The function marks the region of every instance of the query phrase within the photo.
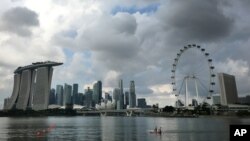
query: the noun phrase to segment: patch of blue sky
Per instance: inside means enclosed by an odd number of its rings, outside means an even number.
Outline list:
[[[63,36],[74,39],[78,34],[76,30],[72,29],[70,29],[62,32]]]
[[[116,14],[120,12],[123,12],[133,14],[137,12],[141,13],[139,14],[145,14],[143,13],[149,14],[154,13],[159,9],[157,8],[161,5],[158,3],[154,3],[143,7],[139,7],[135,5],[127,7],[125,6],[119,6],[119,5],[114,7],[111,12],[111,14],[115,15]]]
[[[85,66],[89,68],[92,67],[91,57],[92,55],[91,51],[84,51],[83,53],[85,59],[86,57],[85,61],[86,60],[84,63]]]
[[[74,53],[71,49],[67,48],[63,48],[63,52],[65,53],[66,57],[70,59],[71,60],[74,54]],[[65,64],[67,65],[69,62],[70,61],[66,61]],[[67,60],[68,60],[68,59],[67,58]]]
[[[91,59],[90,59],[92,55],[91,52],[92,51],[84,51],[80,54],[82,54],[85,59],[84,58],[85,62],[84,60],[83,65],[87,67],[91,67],[92,66],[91,61]],[[67,58],[68,58],[66,62],[65,61],[65,65],[69,65],[69,64],[72,60],[73,56],[75,52],[69,48],[64,48],[63,50]]]

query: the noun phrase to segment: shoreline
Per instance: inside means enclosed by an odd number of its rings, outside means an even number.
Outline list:
[[[93,110],[94,111],[82,111],[70,109],[49,109],[47,110],[36,111],[32,110],[8,110],[10,111],[4,110],[0,110],[0,117],[41,117],[60,116],[64,117],[75,116],[110,116],[131,117],[155,117],[176,118],[250,118],[250,114],[225,114],[221,113],[220,115],[211,114],[207,114],[203,113],[204,114],[188,113],[165,112],[160,112],[150,111],[146,112],[130,111],[115,111],[117,110],[109,111],[101,110],[97,111]]]

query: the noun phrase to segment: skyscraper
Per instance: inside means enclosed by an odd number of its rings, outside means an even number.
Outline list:
[[[119,98],[120,94],[120,92],[119,88],[114,88],[113,93],[113,99],[116,106],[116,109],[120,109],[120,104],[119,100],[120,96]]]
[[[123,87],[123,83],[122,79],[120,80],[119,81],[119,91],[120,89],[119,96],[119,102],[120,106],[119,104],[119,109],[124,109],[124,100]]]
[[[78,93],[78,99],[79,105],[84,105],[84,94],[82,93]]]
[[[134,81],[131,81],[130,84],[130,90],[129,103],[129,107],[132,108],[136,107],[136,100],[135,87]]]
[[[22,67],[18,67],[14,72],[14,86],[12,95],[6,107],[7,107],[8,110],[13,109],[18,109],[25,110],[28,108],[30,108],[34,110],[44,110],[48,108],[49,100],[49,94],[50,90],[53,71],[53,66],[61,65],[62,63],[48,61],[46,62],[40,62],[32,63],[32,65],[30,65]]]
[[[63,99],[64,99],[63,104],[65,106],[72,104],[71,96],[72,94],[72,86],[67,84],[66,82],[64,86]]]
[[[139,98],[137,99],[138,107],[141,108],[146,108],[147,106],[146,99],[144,98]]]
[[[62,107],[63,103],[63,86],[61,85],[56,85],[56,93],[57,105],[61,105]]]
[[[49,104],[56,104],[56,100],[55,89],[53,87],[50,91],[49,100]]]
[[[88,86],[87,90],[85,90],[84,103],[85,106],[89,108],[94,106],[93,105],[92,103],[94,102],[92,102],[93,100],[92,96],[93,94],[93,89],[92,91]]]
[[[218,77],[220,86],[221,100],[221,104],[223,105],[234,104],[238,102],[238,97],[236,84],[235,77],[232,75],[227,74],[223,73],[218,73]]]
[[[79,104],[79,103],[78,100],[79,102],[78,97],[78,84],[73,84],[73,90],[72,103],[75,104]]]
[[[112,98],[109,93],[105,93],[105,100],[108,101],[112,101]]]
[[[125,105],[125,109],[129,104],[129,92],[127,90],[125,93],[125,103],[124,101]]]
[[[100,81],[96,81],[98,82],[94,83],[93,90],[93,100],[94,104],[100,104],[101,103],[102,93],[102,82]]]

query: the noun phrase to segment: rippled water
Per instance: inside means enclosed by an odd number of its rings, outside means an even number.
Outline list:
[[[250,124],[250,119],[228,118],[214,118],[210,117],[202,118],[175,118],[131,117],[83,117],[79,116],[77,117],[44,117],[22,118],[0,118],[0,141],[8,140],[9,141],[29,141],[34,140],[57,141],[67,140],[80,141],[89,141],[93,140],[98,141],[147,141],[213,141],[229,141],[229,124]],[[153,129],[156,125],[162,127],[163,135],[151,134],[148,131]]]

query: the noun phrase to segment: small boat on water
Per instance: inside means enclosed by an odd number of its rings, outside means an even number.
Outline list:
[[[151,134],[157,134],[161,135],[162,133],[161,128],[157,129],[159,130],[155,129],[153,130],[149,130],[147,131]]]

